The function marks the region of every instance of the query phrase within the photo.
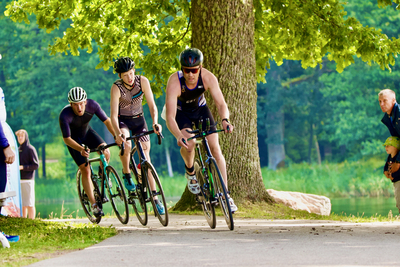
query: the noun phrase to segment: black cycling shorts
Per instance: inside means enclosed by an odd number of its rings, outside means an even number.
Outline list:
[[[97,134],[98,133],[91,128],[90,128],[84,137],[75,137],[71,136],[71,138],[81,145],[86,145],[91,150],[96,148],[101,144],[106,142]],[[86,162],[86,158],[81,155],[80,152],[68,146],[67,145],[70,154],[78,166]]]
[[[193,124],[196,129],[198,128],[199,120],[203,119],[202,129],[205,130],[206,128],[206,118],[209,118],[210,122],[210,125],[214,125],[215,123],[214,119],[207,105],[205,105],[193,111],[187,111],[177,110],[176,117],[176,121],[180,130],[184,129],[185,128],[189,128],[193,129]],[[216,130],[216,126],[212,127],[210,127],[210,130]]]
[[[142,115],[138,117],[120,116],[119,117],[119,125],[120,129],[124,128],[131,131],[132,136],[133,135],[148,131],[147,124],[145,120],[143,115]],[[150,141],[149,135],[146,135],[139,138],[140,143],[141,142],[145,142]]]

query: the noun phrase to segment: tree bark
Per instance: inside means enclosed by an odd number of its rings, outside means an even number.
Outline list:
[[[221,148],[226,159],[228,175],[229,190],[237,203],[247,200],[254,201],[272,201],[265,189],[261,174],[258,146],[257,131],[257,107],[256,66],[254,36],[254,22],[253,1],[233,0],[226,1],[218,0],[193,0],[191,8],[192,46],[201,50],[204,55],[203,66],[212,72],[219,79],[219,84],[230,111],[230,121],[235,127],[233,134],[219,134]],[[216,121],[221,122],[210,95],[206,94],[207,101]],[[182,197],[182,201],[186,200],[185,194],[191,194],[186,190]]]

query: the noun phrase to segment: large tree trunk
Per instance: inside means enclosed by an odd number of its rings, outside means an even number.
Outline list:
[[[203,66],[212,72],[218,78],[220,87],[230,110],[230,121],[235,127],[233,134],[220,134],[220,144],[227,163],[229,189],[236,202],[241,202],[245,200],[258,201],[266,200],[271,201],[270,197],[267,193],[262,180],[257,140],[257,108],[256,69],[254,35],[254,22],[253,1],[232,0],[228,1],[214,0],[193,0],[191,10],[192,32],[192,46],[201,50],[205,56]],[[184,202],[188,201],[189,190],[185,190],[180,202],[176,204],[176,209],[185,209]],[[210,95],[206,94],[208,104],[216,120],[221,122],[215,107],[212,102]]]

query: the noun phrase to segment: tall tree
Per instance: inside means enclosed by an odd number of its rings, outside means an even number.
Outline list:
[[[93,38],[99,46],[99,67],[108,68],[112,63],[113,59],[120,55],[131,56],[138,62],[143,72],[154,78],[158,83],[160,88],[168,76],[180,66],[176,56],[188,43],[192,35],[192,45],[197,46],[205,52],[205,65],[215,73],[221,82],[221,86],[233,114],[231,119],[236,126],[235,137],[230,137],[233,145],[229,147],[225,135],[223,144],[229,166],[229,174],[232,192],[239,201],[245,198],[254,200],[269,199],[263,188],[258,157],[256,119],[256,89],[255,78],[263,80],[270,60],[274,60],[280,65],[284,59],[301,60],[303,67],[316,66],[322,63],[322,58],[326,55],[337,63],[337,70],[341,71],[354,62],[353,55],[357,55],[365,62],[377,62],[383,69],[394,63],[394,58],[400,49],[399,39],[389,39],[377,29],[364,27],[355,19],[351,17],[346,19],[342,4],[336,0],[319,1],[287,0],[197,0],[189,2],[184,0],[158,1],[108,1],[96,0],[90,1],[72,0],[67,3],[51,0],[44,2],[37,0],[18,0],[8,5],[6,14],[16,21],[28,20],[28,12],[36,14],[39,26],[50,31],[58,27],[62,20],[71,19],[72,23],[63,36],[57,39],[51,49],[52,53],[70,51],[74,56],[79,54],[78,48],[86,49],[91,52]],[[142,45],[147,46],[151,52],[143,57]],[[382,5],[391,5],[389,0],[377,0]],[[240,149],[239,154],[235,149]]]

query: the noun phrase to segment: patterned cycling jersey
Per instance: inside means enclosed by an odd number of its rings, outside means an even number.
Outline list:
[[[113,83],[118,87],[120,91],[119,106],[119,115],[126,116],[135,116],[143,113],[143,108],[142,104],[143,98],[143,92],[141,86],[141,76],[137,75],[134,80],[134,87],[130,90],[125,87],[124,83],[121,78]]]
[[[207,104],[204,95],[205,90],[201,75],[201,69],[200,72],[198,82],[195,88],[191,89],[190,89],[186,86],[185,79],[181,70],[177,72],[181,87],[181,94],[178,98],[177,106],[178,110],[189,111],[193,111]]]
[[[87,99],[87,101],[84,114],[81,116],[76,115],[70,105],[65,106],[62,110],[59,116],[59,122],[63,137],[64,138],[72,137],[72,139],[81,138],[85,136],[91,127],[89,126],[89,122],[95,114],[102,122],[107,121],[108,118],[105,112],[101,108],[99,104],[95,101],[91,99]]]

